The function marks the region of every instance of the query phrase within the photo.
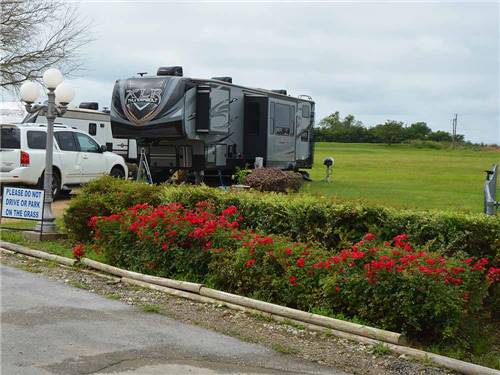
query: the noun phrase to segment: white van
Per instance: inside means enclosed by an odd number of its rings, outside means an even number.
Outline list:
[[[86,132],[90,135],[101,145],[106,145],[108,151],[116,153],[124,157],[126,161],[133,163],[137,162],[137,143],[135,139],[125,139],[113,138],[111,126],[109,110],[98,110],[98,103],[94,102],[82,102],[78,108],[74,107],[68,108],[64,115],[57,117],[55,121],[55,125],[63,125]],[[42,111],[41,113],[28,114],[22,123],[39,123],[46,124],[47,120],[45,115]]]

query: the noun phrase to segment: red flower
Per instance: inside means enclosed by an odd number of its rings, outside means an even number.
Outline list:
[[[265,245],[271,244],[273,243],[273,239],[271,237],[267,237],[268,236],[264,237],[265,238],[259,240],[259,243]]]
[[[286,248],[284,251],[286,255],[291,255],[292,253],[292,249],[290,248]]]
[[[487,272],[487,279],[492,283],[500,282],[500,268],[490,267]]]
[[[255,265],[256,260],[254,259],[249,259],[245,264],[244,266],[247,267],[249,267],[253,265],[254,263]]]
[[[88,221],[87,225],[89,226],[87,227],[94,228],[96,226],[98,218],[98,216],[92,216]]]
[[[375,239],[376,237],[375,235],[371,233],[368,233],[362,238],[367,241],[371,241]]]
[[[305,266],[305,260],[302,256],[301,258],[299,258],[296,262],[297,267],[302,268]]]
[[[226,209],[222,211],[222,215],[232,215],[236,214],[238,210],[237,209],[234,205],[232,205],[226,208]]]
[[[292,286],[297,286],[298,284],[296,283],[296,279],[297,280],[295,276],[290,276],[289,281]]]
[[[335,292],[338,293],[340,292],[341,288],[338,286],[335,287]]]
[[[168,247],[167,243],[162,243],[162,250],[165,251],[167,250],[167,245]]]
[[[82,244],[76,244],[72,249],[72,253],[74,257],[78,260],[85,256],[85,246]]]

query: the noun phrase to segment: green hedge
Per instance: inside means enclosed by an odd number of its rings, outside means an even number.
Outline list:
[[[316,241],[330,249],[345,247],[368,232],[376,233],[382,239],[389,239],[401,233],[407,233],[416,245],[423,246],[449,254],[464,252],[472,256],[480,257],[484,256],[498,261],[500,254],[500,219],[480,214],[467,214],[447,212],[423,212],[393,209],[349,203],[338,203],[328,199],[306,194],[285,195],[276,193],[244,192],[229,192],[204,186],[173,186],[169,185],[155,186],[103,177],[85,185],[80,194],[72,200],[64,218],[66,227],[71,238],[80,241],[89,241],[89,231],[86,225],[90,217],[97,215],[106,215],[119,212],[137,203],[148,203],[152,205],[171,202],[179,202],[192,207],[198,201],[209,200],[219,209],[232,205],[237,206],[244,217],[246,226],[268,233],[281,234],[303,242]]]
[[[200,200],[210,200],[219,209],[232,205],[238,206],[247,226],[268,233],[283,234],[300,241],[316,241],[331,249],[347,246],[367,232],[372,232],[387,240],[401,233],[408,233],[413,243],[449,254],[464,252],[472,256],[485,257],[498,260],[500,253],[500,219],[481,214],[467,214],[448,212],[424,212],[394,209],[348,203],[336,203],[331,200],[306,194],[286,195],[272,193],[246,192],[228,192],[204,186],[169,186],[162,189],[162,202],[180,202],[191,207]]]
[[[69,238],[75,241],[82,241],[86,242],[90,240],[90,232],[87,224],[89,219],[93,216],[108,215],[113,213],[122,211],[138,203],[148,203],[157,206],[160,202],[160,194],[161,190],[159,186],[125,180],[121,180],[108,176],[104,177],[94,180],[84,185],[80,193],[70,201],[70,204],[63,217],[64,222]]]

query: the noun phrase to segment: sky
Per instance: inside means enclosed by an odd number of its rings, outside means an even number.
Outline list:
[[[343,116],[352,114],[369,127],[390,119],[409,123],[425,120],[432,129],[451,131],[451,118],[458,113],[458,132],[471,141],[500,144],[499,2],[320,2],[210,2],[206,3],[153,1],[78,1],[80,12],[92,22],[95,41],[82,51],[85,70],[77,73],[69,81],[77,91],[75,101],[98,101],[101,106],[109,106],[113,86],[116,79],[131,77],[140,72],[155,74],[159,66],[182,65],[186,76],[201,78],[216,76],[231,76],[236,84],[273,89],[286,88],[291,95],[308,94],[316,101],[316,121],[336,111]]]

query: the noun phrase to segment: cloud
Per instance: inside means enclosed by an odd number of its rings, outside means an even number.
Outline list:
[[[370,126],[390,118],[409,122],[426,121],[434,129],[450,130],[450,120],[454,113],[459,113],[459,126],[470,140],[500,143],[499,106],[499,4],[495,2],[486,3],[390,2],[235,3],[99,2],[85,2],[81,4],[81,11],[94,21],[97,41],[83,52],[86,58],[86,72],[72,81],[77,87],[77,101],[100,101],[101,105],[109,106],[114,81],[144,71],[154,74],[159,66],[182,65],[186,76],[201,77],[228,75],[237,83],[254,87],[285,88],[292,94],[309,94],[315,99],[317,120],[337,110],[344,115],[351,113]]]

